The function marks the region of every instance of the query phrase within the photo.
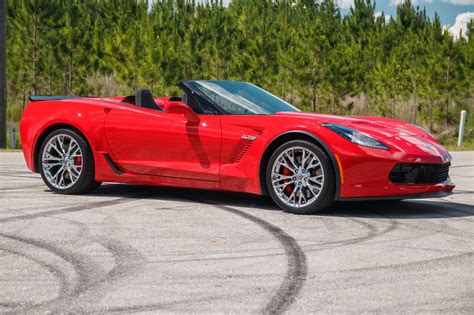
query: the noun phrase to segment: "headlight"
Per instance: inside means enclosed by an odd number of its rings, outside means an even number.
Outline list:
[[[346,139],[353,143],[363,146],[386,150],[391,149],[386,145],[366,134],[357,130],[341,125],[329,123],[326,123],[321,125],[331,130]]]

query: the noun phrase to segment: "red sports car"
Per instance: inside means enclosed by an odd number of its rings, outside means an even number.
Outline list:
[[[313,213],[326,207],[337,200],[397,199],[436,197],[449,195],[455,187],[448,175],[451,156],[430,134],[419,127],[393,119],[374,117],[343,117],[302,112],[287,102],[252,84],[246,82],[190,80],[177,83],[183,92],[182,96],[154,98],[148,89],[139,90],[134,96],[103,98],[92,98],[41,96],[32,97],[22,116],[20,128],[24,155],[28,166],[32,171],[40,173],[46,185],[54,192],[69,194],[85,193],[98,187],[101,182],[114,182],[224,190],[269,195],[284,210],[300,214]]]

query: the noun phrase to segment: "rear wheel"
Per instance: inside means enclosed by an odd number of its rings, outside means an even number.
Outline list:
[[[327,207],[334,202],[335,182],[334,173],[328,157],[325,152],[311,142],[302,140],[294,140],[284,144],[277,148],[270,158],[266,171],[266,181],[268,190],[273,200],[285,211],[298,214],[307,214],[314,213]]]
[[[67,129],[59,129],[50,133],[43,142],[40,149],[39,160],[40,172],[44,182],[54,192],[66,194],[78,194],[87,192],[96,189],[100,184],[100,182],[96,182],[94,178],[95,174],[93,156],[90,147],[83,137],[74,131]]]

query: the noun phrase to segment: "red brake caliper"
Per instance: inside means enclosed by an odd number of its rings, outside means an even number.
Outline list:
[[[78,157],[76,157],[75,161],[75,165],[80,166],[82,165],[82,157],[80,156]]]
[[[290,186],[292,185],[287,185],[289,186],[286,186],[285,190],[290,196],[293,190],[293,187]],[[288,168],[284,167],[283,170],[283,174],[286,176],[290,175],[290,170]],[[291,179],[285,179],[284,181],[285,183],[291,181]]]

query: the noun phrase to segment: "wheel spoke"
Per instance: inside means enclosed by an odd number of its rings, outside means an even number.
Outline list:
[[[317,175],[315,176],[310,176],[309,179],[310,180],[314,182],[320,183],[321,182],[324,177],[323,175]],[[317,181],[317,180],[321,180],[321,181]]]
[[[296,172],[298,168],[292,156],[290,156],[287,152],[285,155],[287,160],[291,163],[291,167],[294,173],[295,172]]]
[[[52,141],[50,144],[50,145],[61,157],[63,154]]]
[[[312,160],[312,154],[311,152],[307,152],[307,150],[303,150],[302,156],[301,167],[306,170],[306,164],[309,159],[310,163]]]
[[[288,199],[291,204],[291,201],[294,197],[295,199],[294,205],[296,203],[296,199],[295,195],[298,188],[295,188],[292,192]]]
[[[62,167],[59,169],[58,170],[52,178],[52,181],[55,183],[59,182],[58,181],[59,174],[65,169]]]
[[[71,167],[71,171],[72,169],[75,173],[76,172],[77,175],[79,175],[81,170],[82,166],[80,166],[72,165]]]
[[[272,183],[274,184],[281,181],[286,179],[290,179],[294,177],[293,176],[279,175],[281,174],[274,173],[272,176]]]
[[[308,166],[307,168],[308,170],[314,168],[315,168],[321,165],[319,161],[317,159],[316,161],[312,161]]]
[[[59,186],[64,185],[64,174],[66,170],[63,169],[60,176],[59,175],[59,180],[58,184]]]
[[[76,142],[75,141],[71,141],[68,148],[67,154],[70,155],[71,155],[73,148],[74,150],[77,146],[78,149],[78,146]]]
[[[293,184],[296,182],[294,181],[288,181],[290,182],[285,182],[281,184],[275,185],[273,186],[276,188],[281,188],[281,190],[284,190],[288,185]]]
[[[71,181],[73,181],[77,180],[77,176],[75,174],[74,176],[71,168],[70,170],[69,168],[68,173],[70,177]]]
[[[70,156],[70,158],[74,158],[77,157],[82,156],[82,154],[80,150],[80,148],[77,148]]]
[[[48,163],[50,162],[45,162],[47,167],[51,168],[52,167],[62,165],[62,163],[60,162]]]
[[[50,155],[52,154],[46,153],[48,154],[45,154],[44,160],[49,160],[60,161],[61,159],[61,158]]]
[[[319,187],[309,183],[307,185],[312,191],[315,195],[318,195],[321,189],[321,186],[319,186]]]
[[[57,141],[58,146],[64,156],[66,153],[66,151],[64,149],[64,138],[60,136],[56,138],[56,143]]]
[[[306,197],[304,195],[303,188],[300,189],[299,199],[299,203],[300,207],[302,205],[302,201],[304,201],[305,204],[306,202]]]
[[[294,167],[288,163],[286,159],[283,156],[281,161],[278,161],[278,165],[282,166],[288,169],[288,170],[294,174],[296,171]]]

